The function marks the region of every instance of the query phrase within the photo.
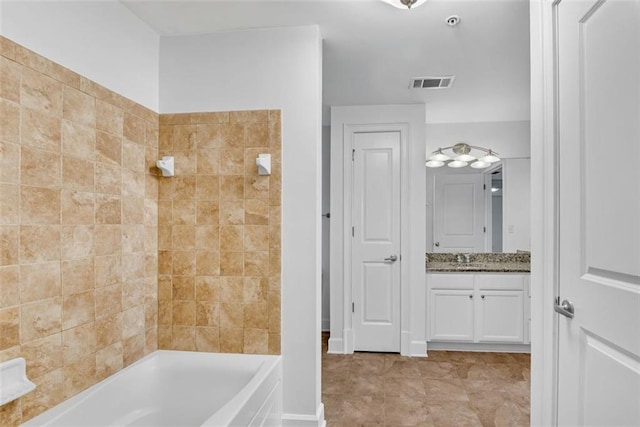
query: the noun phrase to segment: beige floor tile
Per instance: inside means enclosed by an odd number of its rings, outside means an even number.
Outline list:
[[[329,427],[388,426],[528,426],[530,417],[530,356],[526,354],[440,351],[431,351],[428,358],[407,358],[398,354],[361,352],[350,355],[326,354],[328,334],[323,334],[322,377],[322,399],[325,406],[325,418]]]

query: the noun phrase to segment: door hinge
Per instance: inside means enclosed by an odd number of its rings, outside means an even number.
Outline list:
[[[355,149],[352,149],[352,161],[355,161]]]
[[[352,302],[352,313],[355,313],[355,304],[356,303]]]
[[[486,227],[483,227],[483,233],[486,233]]]
[[[352,226],[352,237],[356,236],[355,235],[355,228],[356,227]]]

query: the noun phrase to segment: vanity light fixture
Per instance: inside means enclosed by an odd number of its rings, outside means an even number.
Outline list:
[[[426,166],[432,168],[437,168],[446,165],[452,168],[461,168],[469,165],[473,168],[478,169],[483,169],[489,167],[493,163],[500,161],[498,154],[491,150],[483,147],[476,146],[472,146],[466,143],[461,142],[449,147],[439,148],[432,153],[427,159]],[[472,149],[481,152],[479,156],[472,154]],[[450,150],[452,154],[447,154],[445,150]]]
[[[397,8],[404,9],[409,9],[417,7],[421,5],[427,1],[425,0],[382,0],[382,1],[391,5]]]

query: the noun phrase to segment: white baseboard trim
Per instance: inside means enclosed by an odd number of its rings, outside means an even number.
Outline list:
[[[466,343],[444,342],[434,342],[432,341],[427,344],[429,350],[463,351],[501,352],[526,353],[531,353],[531,346],[528,344],[488,343]]]
[[[346,354],[353,354],[354,352],[354,337],[353,330],[351,329],[344,329],[343,332],[343,353]]]
[[[282,413],[282,427],[326,427],[326,422],[324,418],[324,407],[323,403],[320,403],[317,410],[316,415],[294,414]]]
[[[411,357],[427,357],[427,345],[426,341],[412,341],[411,344],[411,348],[410,353]]]
[[[410,341],[411,336],[410,332],[406,331],[401,331],[400,338],[400,354],[403,356],[411,356]]]
[[[342,338],[332,338],[330,337],[328,341],[328,349],[327,353],[332,354],[344,354],[343,348],[344,348],[343,342]]]

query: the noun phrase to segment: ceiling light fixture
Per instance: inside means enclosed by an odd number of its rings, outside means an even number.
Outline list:
[[[466,143],[458,143],[452,146],[443,148],[439,148],[432,153],[427,159],[426,166],[432,168],[437,168],[446,165],[452,168],[461,168],[469,165],[473,168],[478,169],[483,169],[488,167],[492,164],[501,160],[495,152],[487,148],[476,146],[472,146]],[[472,154],[472,149],[481,152],[479,156]],[[451,154],[447,154],[444,150],[451,150]]]
[[[382,0],[382,1],[391,5],[397,8],[404,9],[409,9],[417,7],[421,5],[427,1],[425,0]]]

